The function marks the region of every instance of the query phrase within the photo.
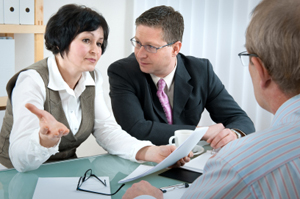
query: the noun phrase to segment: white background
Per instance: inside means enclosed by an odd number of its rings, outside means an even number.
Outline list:
[[[64,4],[73,3],[85,5],[94,9],[102,14],[107,21],[110,28],[107,50],[98,63],[97,66],[100,70],[104,78],[104,90],[106,94],[106,103],[110,108],[109,87],[107,73],[108,66],[113,62],[129,55],[133,50],[129,40],[135,33],[135,28],[134,21],[141,13],[150,8],[157,5],[170,5],[180,12],[183,16],[185,21],[185,30],[183,40],[183,46],[181,52],[187,55],[192,55],[198,57],[208,58],[214,67],[215,71],[229,92],[247,113],[254,123],[257,130],[263,129],[269,126],[272,119],[272,115],[261,109],[256,102],[253,93],[251,81],[247,67],[242,66],[237,55],[240,52],[245,50],[244,46],[245,42],[245,31],[251,17],[250,13],[260,0],[174,0],[94,0],[44,0],[44,24],[46,24],[49,18]],[[16,62],[16,71],[28,66],[34,62],[34,39],[32,34],[15,34]],[[77,155],[82,156],[103,153],[102,148],[97,145],[93,137],[90,137],[86,142],[79,147]],[[205,126],[212,124],[209,115],[206,111],[202,116],[200,125]],[[52,53],[45,49],[44,53],[44,57],[48,57]],[[2,125],[3,110],[0,114],[0,125]]]

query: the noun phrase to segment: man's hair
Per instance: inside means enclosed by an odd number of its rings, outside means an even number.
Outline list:
[[[104,53],[107,45],[109,30],[107,23],[104,17],[95,11],[91,9],[86,7],[73,4],[69,4],[61,7],[56,14],[53,15],[49,20],[47,24],[44,39],[45,37],[45,42],[46,48],[54,54],[60,53],[62,57],[64,53],[68,54],[70,45],[77,35],[85,31],[92,31],[96,30],[100,27],[102,27],[104,35],[103,43],[101,46],[102,50],[102,54]]]
[[[246,36],[246,48],[249,53],[254,53],[258,55],[271,77],[276,83],[278,85],[282,92],[288,95],[295,95],[300,93],[300,0],[264,0],[254,9],[251,22],[247,29]]]
[[[150,27],[158,28],[162,28],[163,34],[162,36],[163,40],[169,43],[180,41],[182,42],[182,38],[184,30],[184,21],[182,16],[179,12],[174,10],[172,7],[168,6],[158,6],[150,9],[141,14],[136,20],[135,22],[136,26],[142,25]]]

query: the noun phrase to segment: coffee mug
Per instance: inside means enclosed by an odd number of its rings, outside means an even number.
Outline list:
[[[173,140],[175,139],[175,146],[178,147],[193,133],[193,130],[190,130],[184,129],[182,130],[177,130],[174,132],[174,136],[171,136],[169,139],[169,144],[173,144]]]

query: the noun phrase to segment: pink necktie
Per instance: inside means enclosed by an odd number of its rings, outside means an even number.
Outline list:
[[[162,79],[161,78],[158,82],[158,89],[157,93],[156,93],[162,106],[166,116],[168,123],[168,124],[172,124],[172,111],[171,107],[169,103],[168,97],[164,91],[165,86],[166,84],[164,80]]]

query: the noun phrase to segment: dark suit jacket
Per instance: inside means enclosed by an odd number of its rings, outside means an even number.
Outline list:
[[[168,144],[168,140],[170,136],[174,135],[174,131],[178,129],[195,129],[200,120],[204,107],[208,110],[213,121],[217,123],[222,123],[225,127],[239,129],[247,134],[255,131],[253,123],[228,93],[222,83],[214,72],[210,62],[206,59],[201,59],[189,56],[178,54],[177,59],[177,67],[174,78],[173,120],[173,125],[168,124],[162,107],[156,94],[157,89],[150,75],[142,72],[141,71],[134,55],[132,54],[128,57],[117,61],[109,66],[108,72],[110,87],[110,94],[113,112],[117,121],[125,131],[140,140],[149,140],[157,145]]]

